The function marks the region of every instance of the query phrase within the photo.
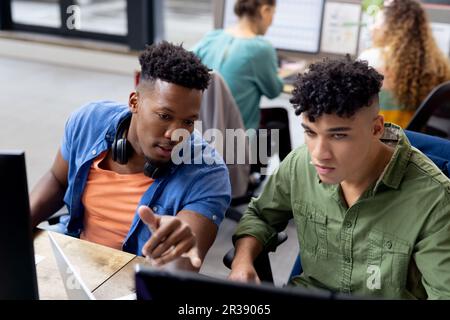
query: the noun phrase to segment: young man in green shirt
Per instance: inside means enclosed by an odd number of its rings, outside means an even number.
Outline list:
[[[313,288],[321,288],[351,294],[384,298],[413,298],[425,299],[450,298],[450,181],[429,159],[411,145],[400,127],[385,122],[379,112],[378,96],[383,77],[365,63],[348,58],[344,60],[328,60],[312,65],[307,73],[299,75],[291,100],[298,115],[302,114],[302,125],[305,130],[306,144],[290,153],[271,177],[259,198],[253,199],[241,221],[233,238],[237,250],[229,278],[240,281],[259,282],[252,262],[264,248],[269,249],[275,245],[276,234],[284,229],[290,219],[294,219],[297,229],[303,273],[290,280],[292,284]]]

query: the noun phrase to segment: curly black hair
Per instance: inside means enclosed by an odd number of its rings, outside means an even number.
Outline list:
[[[367,61],[352,60],[348,54],[345,59],[340,59],[336,60],[326,59],[320,62],[310,65],[307,72],[303,74],[299,74],[294,85],[293,96],[290,100],[296,110],[297,116],[306,111],[309,120],[313,122],[324,113],[329,114],[335,114],[341,117],[351,117],[361,108],[372,104],[374,98],[379,92],[382,85],[383,76],[377,72],[374,68],[368,66]]]
[[[139,57],[139,61],[141,66],[141,71],[140,80],[154,81],[158,79],[192,89],[205,90],[208,86],[210,79],[209,69],[191,52],[184,49],[182,45],[175,45],[163,40],[162,42],[148,46],[146,48]]]

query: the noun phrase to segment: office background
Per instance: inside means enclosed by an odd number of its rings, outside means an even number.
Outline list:
[[[126,103],[129,93],[133,88],[133,72],[138,69],[137,56],[139,49],[150,40],[164,38],[173,42],[182,42],[188,48],[195,44],[205,33],[217,27],[223,27],[226,3],[222,0],[86,0],[68,1],[46,0],[1,0],[0,5],[0,143],[0,148],[20,148],[26,150],[29,187],[31,189],[38,179],[49,167],[60,143],[66,118],[73,110],[90,101],[107,99]],[[310,32],[313,39],[308,44],[308,50],[279,50],[280,58],[310,61],[325,56],[338,56],[348,52],[356,56],[367,44],[367,25],[369,18],[361,11],[361,1],[326,0],[313,21],[315,29]],[[425,6],[439,43],[448,56],[450,48],[450,1],[433,1]],[[214,247],[210,251],[203,272],[209,273],[217,272],[224,276],[228,273],[220,263],[224,251],[231,245],[230,236],[234,229],[234,222],[226,221],[222,226]],[[288,227],[289,241],[272,259],[277,270],[275,279],[279,284],[287,279],[291,261],[295,260],[295,231]],[[61,16],[67,18],[67,7],[74,4],[81,8],[81,29],[69,29],[62,21]],[[302,1],[278,0],[280,10],[282,2],[295,6],[322,3],[318,0]],[[262,102],[278,106],[282,104],[289,109],[287,94],[276,100]],[[299,137],[299,133],[294,131],[294,136]]]

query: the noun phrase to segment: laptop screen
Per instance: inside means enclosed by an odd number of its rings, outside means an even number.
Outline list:
[[[281,303],[284,305],[301,301],[324,300],[335,298],[334,294],[328,291],[323,290],[311,290],[295,287],[278,288],[268,284],[249,284],[214,278],[195,273],[183,271],[169,271],[138,265],[136,272],[136,291],[138,300],[151,300],[156,303],[160,302],[164,303],[168,302],[177,303],[230,303],[241,304],[245,303],[266,304]],[[226,297],[224,300],[220,298]]]
[[[60,246],[58,244],[51,232],[49,232],[48,235],[51,245],[58,267],[61,277],[63,281],[65,290],[67,295],[70,300],[96,300],[95,296],[93,295],[84,282],[74,266],[70,263]]]

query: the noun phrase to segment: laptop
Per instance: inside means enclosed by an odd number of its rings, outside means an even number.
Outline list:
[[[60,246],[59,246],[51,232],[48,232],[48,235],[57,265],[62,279],[64,284],[65,290],[69,300],[96,300],[95,296],[91,292],[86,285],[79,274],[67,258]]]
[[[38,291],[31,224],[25,160],[25,153],[21,150],[0,150],[0,219],[1,223],[0,242],[0,300],[38,300]]]
[[[331,292],[323,290],[308,290],[303,288],[291,287],[279,288],[265,283],[259,284],[244,283],[210,277],[205,275],[179,270],[175,271],[171,271],[153,268],[142,265],[137,265],[135,277],[136,283],[137,300],[151,300],[154,302],[168,303],[167,302],[184,304],[207,303],[217,304],[220,303],[231,303],[240,304],[247,303],[266,304],[280,303],[284,305],[294,305],[300,301],[308,301],[336,299],[336,295]]]
[[[65,290],[69,300],[96,300],[96,299],[83,280],[80,275],[68,259],[64,253],[62,249],[58,244],[51,232],[48,232],[49,240],[50,238],[51,245],[58,268],[60,274],[64,284]],[[115,300],[136,300],[136,294],[133,293],[125,296],[114,299]]]

